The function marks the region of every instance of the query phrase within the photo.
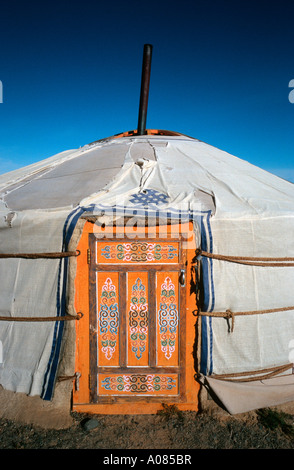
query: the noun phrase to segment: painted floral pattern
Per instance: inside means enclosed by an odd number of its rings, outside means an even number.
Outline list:
[[[146,296],[146,288],[139,277],[137,279],[132,288],[132,295],[130,304],[129,319],[129,323],[131,346],[132,351],[135,355],[138,360],[142,357],[142,355],[146,349],[147,345],[148,323],[148,306]]]
[[[134,374],[132,375],[116,375],[105,377],[101,382],[101,386],[106,390],[116,392],[144,393],[153,392],[164,392],[169,391],[177,387],[177,382],[175,377],[162,375],[156,375],[152,374],[148,375],[138,374]]]
[[[118,336],[119,314],[118,308],[117,295],[115,286],[112,282],[110,277],[106,279],[106,280],[102,288],[100,308],[99,317],[99,331],[101,339],[101,349],[107,360],[111,359],[115,350],[117,344]]]
[[[102,247],[101,248],[101,255],[105,260],[109,260],[111,262],[134,262],[138,263],[153,262],[168,262],[177,261],[178,257],[178,247],[171,244],[166,244],[142,242],[128,242],[130,243],[108,244]]]
[[[161,291],[158,315],[158,319],[160,340],[161,349],[168,361],[172,356],[175,350],[175,346],[178,332],[178,313],[176,300],[175,293],[175,287],[170,278],[171,277],[166,277],[165,281],[161,284]]]

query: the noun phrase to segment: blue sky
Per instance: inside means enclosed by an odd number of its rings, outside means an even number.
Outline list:
[[[0,174],[43,159],[67,149],[77,148],[93,141],[137,128],[143,47],[145,43],[153,44],[153,49],[147,127],[172,130],[195,137],[294,182],[294,104],[289,101],[289,83],[294,77],[294,2],[285,0],[275,1],[212,0],[152,1],[88,1],[1,1],[0,14],[0,78],[3,88],[3,101],[0,105]]]

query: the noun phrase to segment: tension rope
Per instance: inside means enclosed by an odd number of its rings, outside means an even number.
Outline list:
[[[236,256],[230,256],[211,253],[199,249],[195,251],[197,256],[201,255],[208,258],[235,263],[254,266],[271,267],[294,267],[294,258],[292,257],[275,258],[271,257],[258,257]],[[202,316],[219,317],[225,318],[229,322],[231,319],[231,325],[229,328],[230,333],[234,331],[235,320],[235,316],[253,315],[260,314],[265,314],[286,311],[294,310],[294,305],[289,307],[284,307],[269,309],[249,311],[233,312],[229,309],[224,312],[208,312],[198,311],[198,315]]]
[[[0,253],[0,258],[16,258],[35,259],[55,259],[69,257],[76,257],[80,255],[80,251],[78,250],[74,250],[76,251],[59,252],[29,253]]]
[[[231,321],[231,325],[229,329],[230,333],[234,331],[235,320],[235,316],[255,315],[258,314],[266,314],[280,312],[285,311],[289,311],[294,310],[294,306],[289,306],[291,307],[284,307],[269,309],[262,310],[246,311],[232,312],[232,311],[228,309],[224,312],[215,312],[217,311],[208,312],[198,311],[198,315],[202,316],[206,316],[224,318],[229,321],[230,319]]]
[[[285,372],[290,369],[293,369],[293,364],[284,364],[286,365],[278,366],[261,370],[245,372],[226,374],[213,374],[208,378],[213,378],[219,380],[231,381],[240,382],[247,382],[258,381],[270,378]]]
[[[197,256],[201,255],[208,258],[235,263],[254,266],[273,267],[294,267],[294,257],[284,257],[280,258],[266,257],[257,257],[235,256],[230,256],[218,254],[210,253],[199,249],[195,251]]]
[[[40,322],[61,321],[65,321],[80,320],[83,316],[82,312],[78,312],[77,315],[66,315],[62,316],[44,317],[17,317],[9,316],[11,317],[4,316],[0,316],[0,321],[6,321],[27,322]]]

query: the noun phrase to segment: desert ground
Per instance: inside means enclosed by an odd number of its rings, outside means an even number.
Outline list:
[[[214,414],[210,412],[181,412],[173,407],[165,407],[157,415],[91,415],[71,414],[72,422],[66,429],[46,429],[30,424],[19,423],[4,418],[0,418],[0,449],[10,449],[14,450],[27,449],[70,449],[90,449],[101,450],[146,450],[150,449],[184,451],[199,449],[294,449],[294,414],[285,412],[278,409],[265,409],[234,416],[224,413]]]

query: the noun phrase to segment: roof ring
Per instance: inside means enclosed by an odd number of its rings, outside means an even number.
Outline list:
[[[155,129],[147,129],[145,135],[140,136],[138,133],[137,129],[129,131],[128,131],[116,134],[112,136],[94,141],[87,145],[92,145],[101,142],[107,141],[107,142],[113,139],[115,139],[127,137],[141,137],[145,138],[152,135],[156,136],[179,136],[186,137],[190,139],[192,139],[199,140],[194,137],[193,137],[180,133],[172,131]]]

